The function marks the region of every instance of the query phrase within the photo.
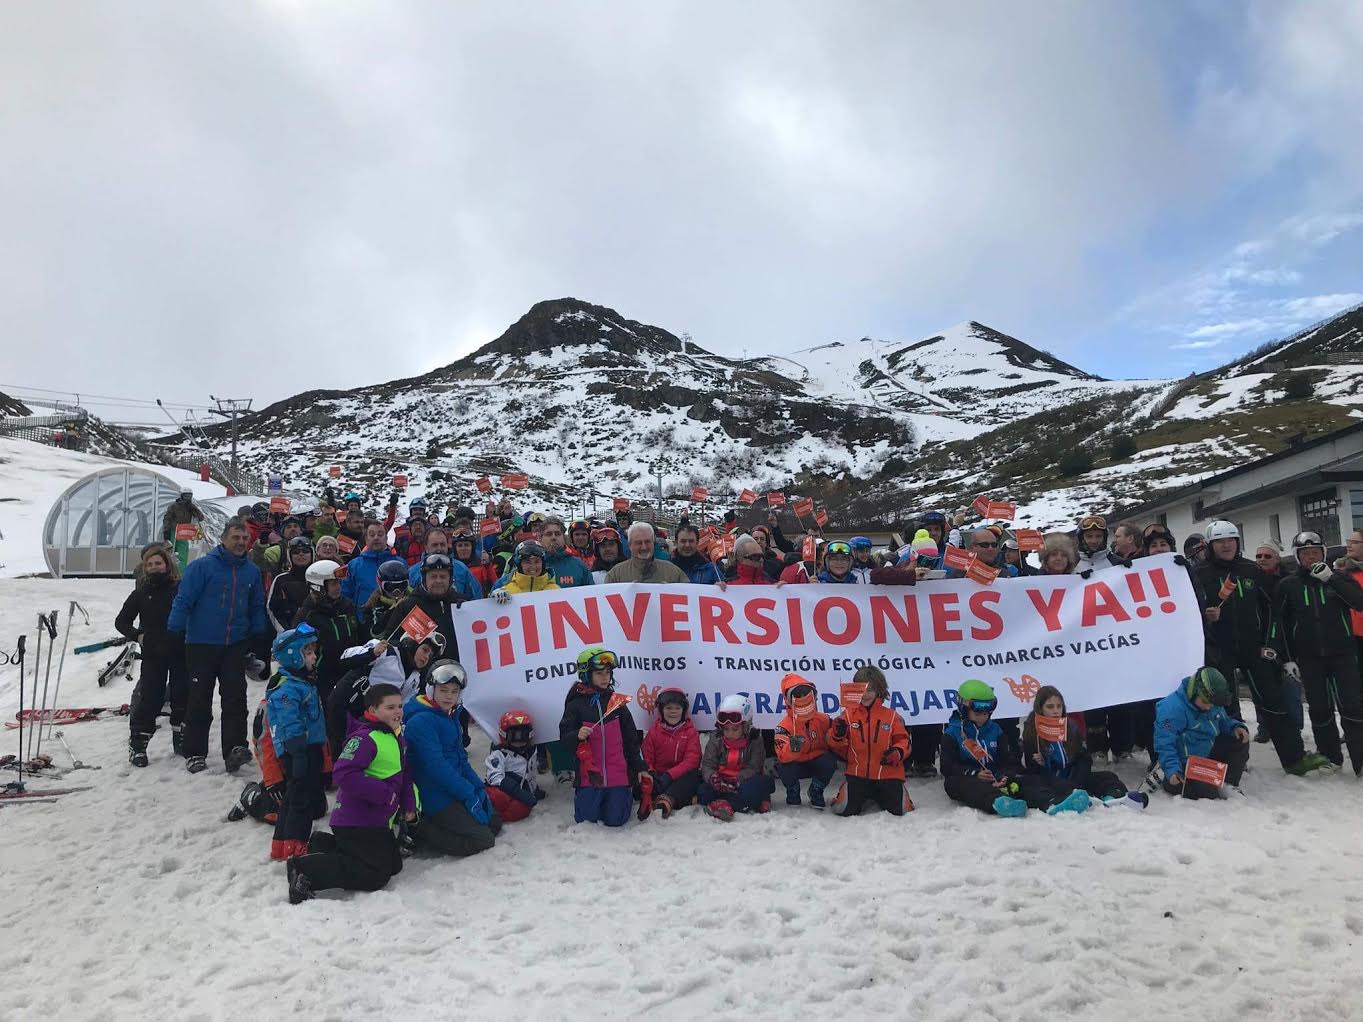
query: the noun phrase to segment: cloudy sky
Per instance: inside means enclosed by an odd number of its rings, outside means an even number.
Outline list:
[[[1363,5],[1353,0],[1145,3],[648,2],[431,3],[161,2],[72,4],[47,0],[0,11],[0,390],[49,388],[195,404],[212,394],[271,401],[310,387],[349,387],[412,374],[449,361],[497,335],[538,299],[575,295],[682,333],[711,349],[783,352],[863,335],[909,340],[975,318],[1106,376],[1175,375],[1206,367],[1363,300]],[[114,419],[145,417],[135,407],[91,406]]]

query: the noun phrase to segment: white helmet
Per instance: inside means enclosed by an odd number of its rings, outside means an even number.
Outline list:
[[[1297,534],[1293,537],[1292,544],[1294,552],[1309,547],[1316,547],[1324,549],[1325,545],[1318,533],[1309,531],[1304,531]]]
[[[724,698],[719,707],[718,713],[733,712],[739,712],[744,723],[751,725],[753,718],[753,708],[751,700],[748,696],[741,694],[734,694]]]
[[[305,573],[305,577],[310,590],[314,592],[321,592],[324,588],[325,582],[334,578],[336,573],[342,566],[333,560],[321,560],[309,565]]]
[[[1230,539],[1241,540],[1239,529],[1231,522],[1224,520],[1217,520],[1210,523],[1204,535],[1208,543],[1222,539]]]

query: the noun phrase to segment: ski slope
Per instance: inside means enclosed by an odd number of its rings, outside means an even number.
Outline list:
[[[1363,880],[1356,868],[1363,786],[1350,775],[1285,778],[1267,747],[1255,745],[1243,796],[1218,804],[1181,803],[1160,795],[1146,813],[1098,809],[1078,817],[987,818],[948,802],[938,781],[909,782],[918,810],[901,820],[879,814],[848,821],[779,804],[770,815],[721,824],[692,810],[614,831],[572,823],[570,795],[558,787],[528,821],[509,826],[493,851],[468,860],[412,859],[385,891],[366,895],[327,893],[299,907],[287,905],[283,864],[268,862],[269,829],[251,821],[221,822],[254,767],[225,776],[214,734],[207,773],[186,775],[163,730],[151,741],[151,766],[137,771],[125,762],[126,719],[66,727],[75,755],[101,768],[32,786],[90,785],[54,804],[0,808],[0,854],[6,877],[0,928],[11,937],[0,1018],[18,1020],[239,1020],[246,1017],[362,1018],[766,1019],[797,1011],[848,1018],[929,1018],[937,1022],[1108,1020],[1117,1017],[1320,1022],[1363,1018],[1356,989],[1363,930]],[[93,624],[73,630],[71,645],[108,636],[126,581],[0,580],[0,647],[8,650],[39,609],[59,608],[62,629],[71,598],[88,608]],[[121,680],[100,692],[93,677],[105,658],[67,656],[62,703],[68,706],[127,701],[132,686]],[[0,667],[0,710],[9,718],[17,702],[12,668]],[[478,734],[472,750],[479,765],[487,742]],[[1132,784],[1140,770],[1121,765]]]
[[[167,466],[128,462],[56,448],[26,440],[0,438],[0,537],[0,579],[47,572],[47,565],[43,554],[42,531],[49,511],[67,488],[90,473],[116,465],[132,465],[150,470],[191,489],[197,498],[208,499],[225,497],[226,489],[217,483],[201,481],[196,473]]]

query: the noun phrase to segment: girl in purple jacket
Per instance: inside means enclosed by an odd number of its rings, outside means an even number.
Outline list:
[[[416,818],[415,794],[407,765],[405,740],[400,736],[403,717],[403,701],[398,687],[381,683],[370,686],[365,696],[366,711],[361,719],[350,718],[348,736],[333,769],[338,796],[331,816],[332,834],[314,833],[309,844],[309,854],[287,860],[289,902],[294,905],[313,897],[315,891],[333,888],[362,891],[380,890],[403,866],[394,827],[401,819],[411,822]]]

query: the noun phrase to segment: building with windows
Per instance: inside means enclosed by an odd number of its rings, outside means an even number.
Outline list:
[[[1204,532],[1208,522],[1226,518],[1239,527],[1247,549],[1270,538],[1287,548],[1297,531],[1317,531],[1328,546],[1339,546],[1352,530],[1363,527],[1363,422],[1314,439],[1296,442],[1283,451],[1206,478],[1142,506],[1127,516],[1142,525],[1159,522],[1167,525],[1180,542],[1192,532]]]

